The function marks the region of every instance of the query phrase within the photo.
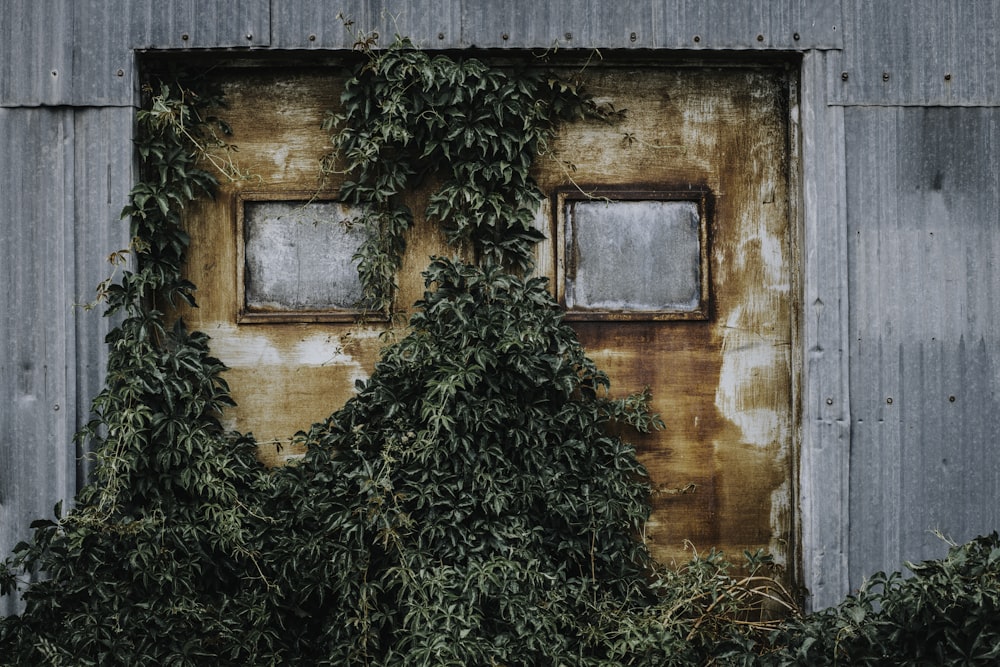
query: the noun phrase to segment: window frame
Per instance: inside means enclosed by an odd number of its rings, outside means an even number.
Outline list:
[[[312,191],[283,190],[279,191],[242,191],[235,193],[233,222],[236,257],[237,324],[336,323],[348,323],[387,319],[383,313],[359,308],[270,309],[253,308],[248,305],[246,284],[247,274],[246,239],[246,222],[245,207],[247,203],[289,202],[314,203],[345,203],[333,194]]]
[[[710,257],[710,234],[712,207],[711,191],[704,187],[690,187],[673,189],[640,187],[627,187],[576,186],[557,189],[553,194],[553,212],[555,219],[556,239],[555,248],[557,273],[555,282],[556,296],[565,313],[565,319],[571,321],[693,321],[710,319],[712,308]],[[699,299],[697,308],[690,310],[672,309],[646,310],[628,310],[592,309],[566,306],[566,281],[575,271],[567,246],[569,236],[567,206],[573,202],[598,200],[617,201],[683,201],[696,203],[699,220]]]

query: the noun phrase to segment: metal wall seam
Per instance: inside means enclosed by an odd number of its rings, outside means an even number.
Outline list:
[[[809,593],[808,606],[814,610],[835,604],[845,592],[848,578],[847,543],[849,514],[850,410],[847,313],[848,309],[845,166],[843,108],[829,106],[825,97],[826,52],[808,52],[803,59],[801,87],[801,119],[803,206],[802,277],[803,282],[802,345],[804,349],[802,405],[802,436],[799,465],[799,513],[801,521],[803,582]]]

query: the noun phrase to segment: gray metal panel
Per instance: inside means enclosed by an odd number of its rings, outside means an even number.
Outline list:
[[[657,33],[655,48],[766,49],[792,50],[840,48],[842,41],[840,1],[806,0],[746,0],[738,3],[725,0],[698,1],[694,0],[675,0],[671,2],[654,2],[654,27]]]
[[[898,569],[903,561],[942,556],[946,547],[931,531],[940,530],[959,542],[1000,527],[1000,465],[996,453],[996,419],[1000,411],[1000,307],[996,299],[1000,283],[1000,108],[849,108],[845,110],[850,244],[850,295],[852,436],[850,530],[850,584],[856,586],[875,570]]]
[[[300,2],[274,2],[271,11],[272,47],[288,49],[351,49],[358,35],[379,34],[379,45],[388,45],[396,34],[409,37],[422,48],[453,48],[465,46],[462,41],[462,11],[461,0],[441,0],[383,1],[349,0],[339,3],[331,3],[320,0],[304,0]]]
[[[94,303],[96,286],[115,270],[107,260],[110,253],[129,246],[129,221],[120,219],[120,212],[125,205],[134,180],[133,109],[127,108],[89,108],[76,110],[74,118],[75,189],[73,220],[74,276],[72,298],[77,305]],[[75,329],[76,428],[82,427],[90,417],[90,405],[93,398],[103,387],[108,354],[104,339],[112,323],[104,314],[103,304],[98,304],[91,311],[79,306],[73,309]],[[90,467],[86,460],[80,458],[77,462],[77,486],[81,486]],[[78,449],[80,455],[87,453]]]
[[[28,522],[38,517],[50,517],[55,501],[71,497],[75,491],[75,454],[71,443],[75,424],[75,390],[73,349],[72,299],[67,283],[72,281],[73,135],[73,112],[0,109],[0,150],[9,158],[0,164],[0,218],[5,226],[0,241],[5,302],[0,318],[0,339],[5,340],[6,352],[0,359],[0,384],[8,395],[0,403],[0,545],[5,555],[16,542],[28,535]]]
[[[850,402],[848,360],[847,206],[846,201],[843,107],[828,106],[825,95],[828,52],[810,52],[803,57],[799,114],[802,146],[802,326],[802,436],[799,467],[799,509],[802,534],[802,581],[809,592],[808,607],[815,609],[835,605],[848,589],[848,524],[850,432]]]
[[[270,43],[269,0],[176,0],[169,2],[158,0],[2,0],[4,21],[0,23],[0,106],[70,105],[75,106],[125,106],[135,104],[135,70],[133,49],[170,48],[174,49],[252,47],[266,46]]]
[[[481,0],[373,0],[369,2],[358,0],[332,5],[324,0],[305,0],[301,2],[275,3],[272,8],[272,46],[283,48],[348,48],[354,39],[343,29],[338,12],[355,22],[352,28],[363,32],[378,31],[383,45],[396,33],[408,36],[424,48],[603,48],[790,49],[837,48],[841,45],[840,6],[836,0],[755,0],[751,2],[733,2],[729,0],[622,0],[610,3],[604,0],[582,0],[485,2]]]
[[[831,95],[835,103],[867,105],[998,105],[1000,99],[1000,3],[980,0],[909,0],[905,2],[873,2],[869,0],[843,0],[845,29],[844,46],[841,63],[830,79]],[[846,73],[847,79],[841,79],[841,72]]]
[[[75,105],[125,105],[133,103],[133,58],[129,46],[129,5],[121,0],[3,0],[4,21],[0,25],[0,106]]]
[[[90,298],[97,280],[109,270],[104,260],[110,247],[121,247],[128,234],[112,221],[123,203],[122,192],[129,187],[131,152],[131,110],[0,109],[0,149],[7,158],[0,165],[0,220],[5,226],[0,238],[0,278],[5,286],[0,331],[6,347],[0,362],[0,385],[7,392],[0,404],[0,551],[5,557],[16,542],[29,536],[28,525],[32,519],[51,516],[53,505],[60,499],[71,499],[77,488],[77,456],[72,435],[87,418],[88,402],[102,382],[105,355],[102,342],[108,324],[96,312],[85,313],[74,304]],[[15,610],[14,600],[0,599],[0,614]]]
[[[130,46],[140,49],[165,49],[253,47],[270,45],[270,0],[174,0],[167,2],[160,0],[106,0],[114,3],[124,12],[131,10],[132,25]]]

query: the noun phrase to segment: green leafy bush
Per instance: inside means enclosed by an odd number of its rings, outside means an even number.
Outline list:
[[[765,652],[767,665],[1000,665],[1000,539],[995,532],[961,545],[952,546],[946,558],[907,565],[913,575],[905,578],[898,572],[890,574],[878,573],[871,577],[862,588],[835,607],[786,623],[771,639],[773,652]]]
[[[585,634],[606,604],[624,610],[647,606],[654,597],[648,582],[650,559],[639,535],[648,511],[646,476],[631,447],[605,429],[610,422],[626,422],[646,429],[656,423],[641,398],[613,401],[604,396],[608,380],[585,355],[541,279],[523,281],[492,267],[479,268],[437,258],[426,272],[429,287],[405,338],[385,350],[369,382],[359,383],[357,395],[325,422],[302,434],[310,450],[302,462],[275,472],[276,521],[267,537],[269,553],[283,556],[274,566],[283,606],[299,614],[297,658],[322,664],[577,664],[603,649]]]

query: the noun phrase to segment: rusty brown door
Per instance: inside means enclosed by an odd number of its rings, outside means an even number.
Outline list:
[[[792,351],[795,338],[795,268],[789,197],[789,77],[784,67],[592,65],[583,75],[598,101],[628,111],[615,123],[585,121],[564,128],[537,164],[536,178],[549,197],[537,219],[550,238],[538,248],[539,272],[547,274],[589,354],[609,373],[615,394],[652,389],[654,407],[666,420],[665,430],[634,440],[654,482],[653,513],[646,532],[655,556],[668,563],[717,546],[731,554],[765,547],[780,561],[794,562],[793,477],[795,423]],[[319,181],[319,163],[330,142],[320,127],[324,114],[337,106],[341,78],[327,69],[255,68],[222,72],[240,165],[254,177],[225,185],[215,201],[199,206],[187,219],[193,241],[188,275],[199,287],[200,308],[185,314],[191,325],[212,335],[214,353],[232,368],[227,376],[239,406],[227,416],[232,426],[259,437],[263,458],[274,463],[295,452],[290,436],[344,404],[356,381],[372,372],[388,323],[358,318],[349,308],[356,290],[349,264],[352,239],[337,222],[352,214],[336,202],[336,178]],[[422,292],[421,272],[430,254],[443,251],[442,240],[418,220],[400,273],[398,307],[405,310]],[[421,210],[422,193],[413,193],[414,211]]]

